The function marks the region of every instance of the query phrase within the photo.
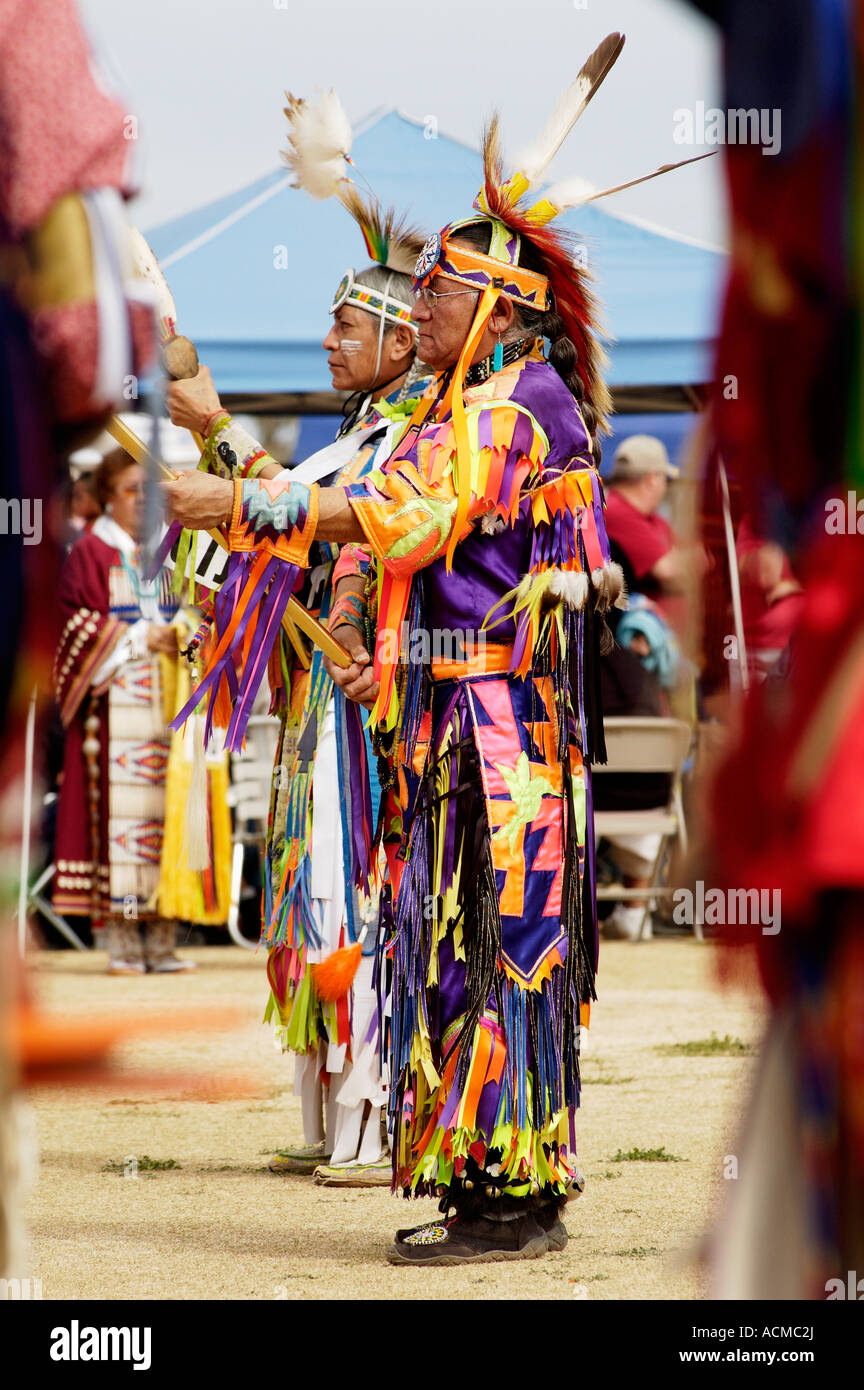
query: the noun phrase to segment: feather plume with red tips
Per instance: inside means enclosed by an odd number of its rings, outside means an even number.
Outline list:
[[[491,214],[506,220],[505,216],[512,208],[512,199],[503,181],[503,158],[500,131],[500,118],[496,112],[491,117],[483,129],[481,150],[484,174],[484,193],[486,204]]]
[[[515,197],[512,185],[504,181],[498,117],[494,115],[484,131],[482,148],[484,172],[483,200],[488,211],[533,245],[541,259],[554,297],[554,309],[563,321],[567,335],[575,345],[578,358],[576,370],[582,384],[585,400],[592,406],[597,418],[597,428],[608,433],[607,417],[611,409],[611,398],[602,375],[606,355],[598,339],[599,306],[590,287],[591,274],[577,262],[578,237],[561,229],[538,224],[529,217],[530,205],[523,198]]]

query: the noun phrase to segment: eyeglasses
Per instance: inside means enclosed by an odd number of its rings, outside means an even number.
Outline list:
[[[467,289],[458,291],[438,293],[427,287],[413,290],[413,296],[416,303],[422,300],[423,304],[428,308],[435,309],[440,298],[451,297],[464,294],[479,294],[479,291],[472,289]]]

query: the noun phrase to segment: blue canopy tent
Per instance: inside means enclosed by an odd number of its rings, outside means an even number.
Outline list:
[[[239,190],[147,232],[148,238],[170,281],[181,330],[196,342],[201,360],[210,366],[221,394],[237,408],[306,415],[298,458],[333,436],[332,421],[308,419],[309,410],[330,414],[337,408],[321,343],[327,329],[327,307],[344,268],[367,260],[357,228],[336,199],[317,203],[292,187],[287,172],[277,170]],[[595,276],[609,334],[610,379],[618,409],[688,409],[686,389],[711,379],[712,335],[725,259],[721,253],[622,219],[598,203],[567,214],[563,224],[577,232],[585,249],[579,255]],[[475,150],[389,108],[372,116],[356,135],[351,158],[385,204],[392,202],[422,229],[431,230],[469,211],[481,181],[480,156]],[[666,443],[674,449],[683,423],[679,418]],[[663,434],[661,416],[652,432]]]

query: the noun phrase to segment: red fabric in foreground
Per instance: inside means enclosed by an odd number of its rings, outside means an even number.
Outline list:
[[[793,641],[793,678],[783,686],[767,685],[755,688],[747,699],[742,737],[718,776],[715,791],[712,834],[716,850],[716,874],[713,883],[781,890],[784,930],[805,929],[817,895],[829,888],[864,887],[864,722],[859,715],[864,703],[864,548],[857,537],[828,536],[814,546],[802,575],[805,590],[800,620]],[[833,692],[843,692],[839,703],[833,702]]]

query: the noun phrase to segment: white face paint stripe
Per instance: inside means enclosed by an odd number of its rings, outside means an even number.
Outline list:
[[[354,353],[360,351],[364,346],[361,340],[342,339],[340,345],[340,351],[347,353]]]

